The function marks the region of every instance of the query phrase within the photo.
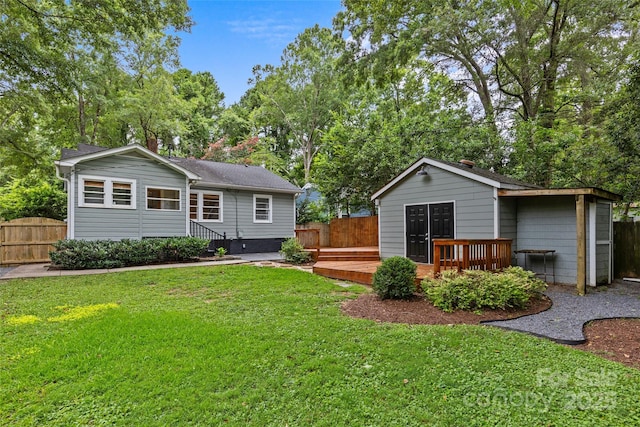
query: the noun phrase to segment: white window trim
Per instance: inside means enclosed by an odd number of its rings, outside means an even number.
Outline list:
[[[160,212],[181,212],[183,203],[182,202],[182,192],[181,188],[150,185],[145,186],[145,208],[147,211]],[[148,189],[171,190],[178,191],[178,209],[153,209],[148,207]]]
[[[273,213],[273,204],[272,195],[258,194],[254,194],[253,197],[253,223],[272,223]],[[269,216],[268,220],[262,220],[256,219],[256,202],[257,198],[265,198],[269,200]]]
[[[198,222],[223,223],[223,193],[218,191],[213,191],[191,190],[189,196],[189,219],[190,217],[191,201],[190,197],[192,193],[197,195],[197,218],[194,220]],[[207,219],[203,219],[203,207],[204,209],[203,200],[203,195],[216,195],[219,197],[220,211],[219,219],[215,220]]]
[[[102,208],[113,209],[136,209],[136,181],[131,179],[118,178],[98,176],[88,175],[79,175],[78,186],[78,206],[81,207]],[[84,203],[84,187],[85,181],[100,181],[104,182],[104,203],[100,204],[88,203]],[[131,205],[119,205],[113,203],[113,183],[125,183],[131,185]]]

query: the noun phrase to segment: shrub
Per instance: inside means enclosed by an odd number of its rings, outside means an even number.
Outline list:
[[[0,188],[0,218],[7,220],[25,217],[45,217],[62,220],[66,217],[66,194],[61,187],[62,182],[56,183],[40,182],[34,178],[27,179],[16,179],[12,183]]]
[[[296,264],[301,264],[307,262],[311,259],[311,254],[305,250],[301,243],[295,238],[289,238],[282,243],[280,252],[286,261]]]
[[[227,254],[227,250],[223,247],[218,247],[216,250],[216,255],[219,257],[223,257]]]
[[[160,261],[186,261],[198,258],[205,250],[209,243],[209,241],[204,239],[193,237],[173,237],[175,238],[157,239],[160,250]]]
[[[398,256],[385,259],[373,276],[373,288],[377,295],[382,299],[406,299],[412,296],[416,290],[415,282],[417,275],[417,266],[411,259]]]
[[[457,309],[466,310],[524,308],[532,297],[536,296],[546,288],[546,283],[536,278],[534,273],[524,270],[519,267],[510,267],[500,272],[495,273],[476,270],[468,270],[458,274],[455,270],[444,271],[439,279],[424,278],[422,285],[426,298],[432,302],[435,306],[447,312],[451,312]]]
[[[102,240],[93,241],[79,240],[61,240],[54,244],[55,251],[50,252],[50,257],[54,265],[61,268],[73,270],[80,269],[115,268],[129,266],[150,264],[169,261],[187,261],[198,257],[205,249],[208,244],[208,240],[190,237],[176,237],[178,238],[133,240],[125,239],[120,241]]]

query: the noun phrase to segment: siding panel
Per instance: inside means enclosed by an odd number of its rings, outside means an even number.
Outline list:
[[[575,202],[573,197],[538,197],[536,198],[522,198],[517,201],[517,245],[514,249],[551,249],[556,250],[555,257],[551,258],[547,255],[547,271],[550,272],[555,266],[555,278],[557,283],[576,284],[576,269],[577,259],[576,236]],[[528,256],[527,265],[529,270],[541,272],[543,268],[543,261],[541,256]],[[520,254],[518,258],[518,265],[524,266],[524,255]]]
[[[494,215],[493,188],[487,185],[432,167],[427,177],[411,175],[381,196],[379,205],[380,225],[380,250],[382,258],[399,255],[405,256],[405,205],[434,203],[454,201],[456,238],[493,238]]]
[[[161,166],[151,159],[134,155],[118,155],[107,158],[88,161],[77,166],[76,172],[81,175],[92,175],[110,178],[123,178],[136,180],[136,209],[113,209],[78,207],[81,190],[76,179],[75,198],[75,238],[90,240],[106,239],[119,240],[125,238],[132,238],[182,236],[186,235],[186,179],[183,175],[164,166]],[[146,186],[179,188],[181,192],[180,211],[154,211],[146,209]]]
[[[290,194],[241,191],[199,186],[194,186],[193,189],[208,191],[223,191],[223,222],[201,222],[201,224],[221,234],[226,233],[228,238],[235,239],[240,238],[248,239],[286,238],[295,236],[295,225],[294,196]],[[253,198],[254,194],[272,195],[272,223],[253,223]]]

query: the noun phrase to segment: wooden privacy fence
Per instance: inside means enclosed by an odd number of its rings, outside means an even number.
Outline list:
[[[634,277],[635,278],[640,277],[640,222],[614,222],[613,226],[614,242],[614,278]]]
[[[331,246],[330,241],[330,228],[329,224],[318,222],[311,222],[304,224],[298,224],[296,227],[296,236],[304,246],[310,248],[323,247],[327,247]],[[311,232],[307,231],[311,230]]]
[[[511,266],[511,253],[512,239],[475,239],[471,240],[467,239],[433,239],[434,251],[434,275],[439,273],[441,270],[452,269],[456,269],[460,271],[464,269],[485,270],[497,270]]]
[[[354,247],[359,247],[378,246],[378,216],[370,216],[368,217],[338,218],[331,221],[329,225],[330,231],[330,246],[335,248]]]
[[[339,218],[331,220],[330,224],[316,223],[301,224],[297,225],[296,236],[306,248],[330,247],[337,248],[378,246],[378,216],[371,216],[369,217]]]
[[[6,222],[0,222],[0,264],[21,264],[30,263],[49,262],[49,251],[54,249],[52,244],[66,237],[67,224],[65,222],[48,218],[21,218]]]

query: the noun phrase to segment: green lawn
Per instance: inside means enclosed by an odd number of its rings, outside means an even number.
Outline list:
[[[640,425],[640,372],[542,339],[487,327],[469,326],[416,326],[378,323],[341,316],[339,303],[367,290],[363,287],[341,288],[330,281],[301,271],[243,266],[217,266],[0,282],[0,425],[124,425],[131,426],[204,425],[304,426],[309,425],[397,426],[416,425],[471,426],[477,425],[550,426]]]

